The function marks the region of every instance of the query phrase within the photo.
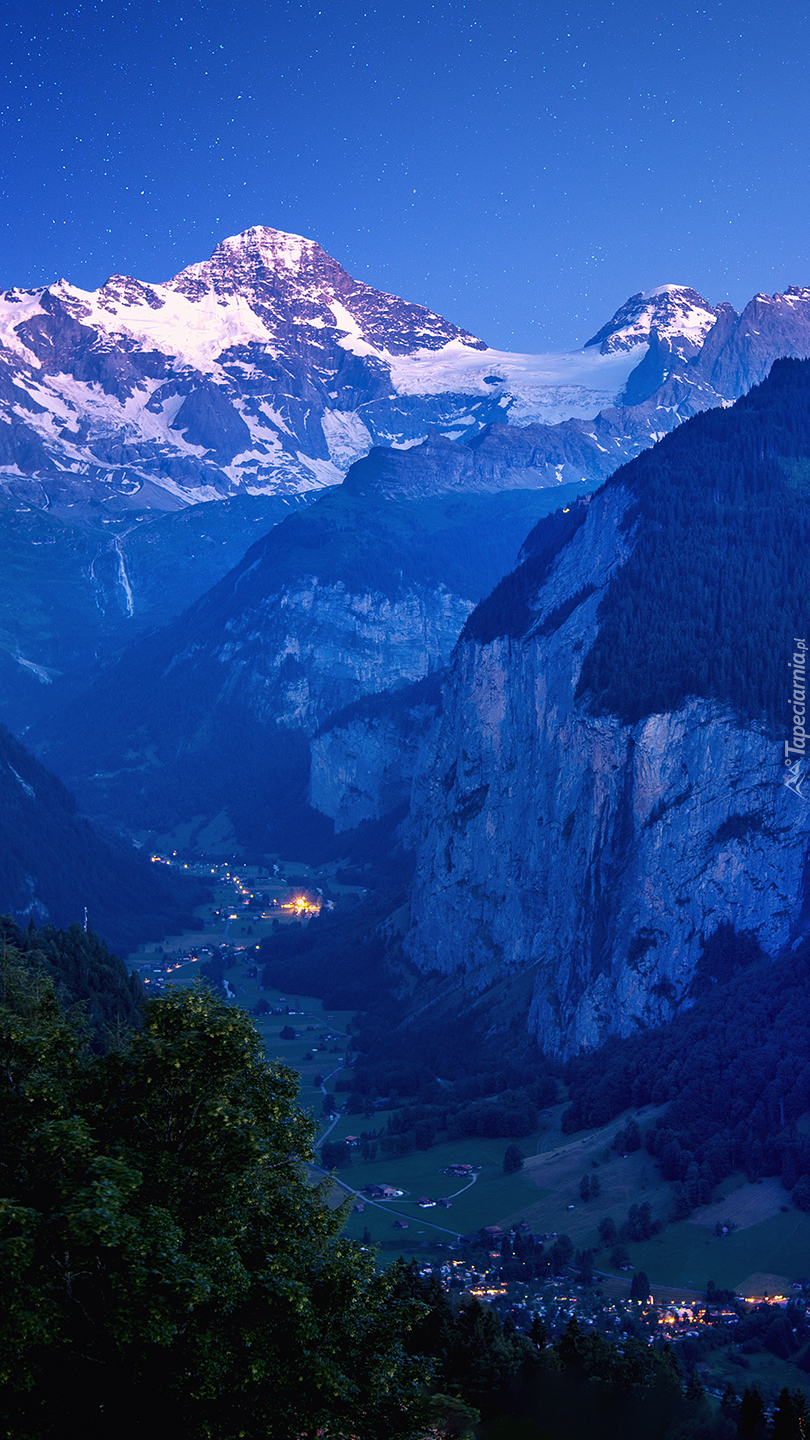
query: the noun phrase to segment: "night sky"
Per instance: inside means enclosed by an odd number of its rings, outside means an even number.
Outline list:
[[[93,289],[115,270],[157,282],[210,253],[220,238],[259,223],[317,238],[355,277],[431,307],[503,349],[571,348],[587,339],[631,293],[669,281],[694,285],[711,302],[729,298],[738,308],[755,293],[810,283],[810,23],[804,4],[747,0],[589,3],[457,3],[270,0],[240,4],[141,0],[3,5],[0,176],[0,285],[40,285],[61,276]]]

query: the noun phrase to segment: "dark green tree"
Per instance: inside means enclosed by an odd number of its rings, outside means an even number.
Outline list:
[[[503,1161],[503,1173],[507,1175],[515,1173],[523,1168],[524,1158],[523,1153],[516,1144],[510,1144],[506,1149]]]
[[[808,1418],[805,1397],[800,1389],[791,1394],[785,1386],[780,1393],[778,1401],[773,1413],[771,1432],[772,1440],[803,1440],[807,1432],[807,1424]]]
[[[195,1440],[244,1435],[275,1437],[412,1435],[421,1423],[425,1364],[404,1355],[403,1340],[419,1308],[397,1292],[393,1275],[376,1273],[373,1255],[339,1236],[343,1215],[330,1209],[325,1188],[310,1184],[304,1167],[312,1157],[312,1123],[296,1105],[296,1076],[280,1064],[268,1064],[250,1018],[205,989],[169,991],[147,1004],[144,1023],[106,1056],[93,1055],[60,1011],[50,982],[29,972],[7,951],[0,976],[0,1116],[3,1138],[0,1280],[6,1300],[0,1320],[0,1376],[7,1433],[33,1440],[65,1434],[66,1415],[74,1431],[90,1436],[144,1434],[156,1425]]]
[[[598,1232],[599,1238],[602,1244],[612,1246],[616,1244],[618,1237],[616,1226],[612,1217],[606,1216],[601,1219],[598,1226]]]
[[[576,1253],[576,1262],[578,1269],[578,1279],[580,1283],[589,1286],[593,1284],[593,1250],[587,1248]]]
[[[738,1432],[739,1440],[765,1440],[768,1429],[764,1401],[757,1387],[746,1388],[741,1401],[738,1422]]]
[[[795,1205],[802,1211],[810,1211],[810,1177],[803,1175],[799,1180],[795,1186],[792,1193],[792,1198]]]
[[[631,1299],[646,1302],[650,1297],[650,1286],[648,1278],[643,1269],[635,1272],[632,1278],[630,1295]]]

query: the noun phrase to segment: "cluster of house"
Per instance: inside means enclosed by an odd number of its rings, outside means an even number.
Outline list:
[[[401,1189],[387,1184],[368,1184],[364,1189],[362,1193],[370,1199],[375,1200],[389,1200],[402,1198],[405,1192]],[[431,1197],[423,1196],[416,1201],[417,1206],[422,1209],[438,1207],[449,1209],[452,1202],[446,1198],[435,1199]],[[397,1220],[394,1226],[399,1229],[408,1229],[407,1221]],[[363,1207],[355,1204],[354,1211],[361,1211]]]

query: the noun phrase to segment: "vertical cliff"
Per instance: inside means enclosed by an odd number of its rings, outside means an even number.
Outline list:
[[[421,681],[391,692],[370,695],[334,715],[310,742],[311,760],[309,798],[311,806],[334,821],[336,833],[353,828],[366,821],[378,819],[408,803],[414,775],[423,763],[425,752],[432,753],[440,707],[442,672],[435,672]]]
[[[807,578],[806,547],[810,524],[806,475],[810,453],[810,367],[799,367],[740,411],[692,421],[650,456],[625,467],[590,503],[585,519],[554,553],[538,527],[542,564],[532,572],[532,557],[474,613],[456,650],[445,691],[435,753],[415,781],[410,833],[418,856],[407,950],[421,969],[463,973],[468,992],[531,968],[535,984],[528,1022],[545,1049],[562,1055],[667,1019],[686,1002],[705,946],[721,925],[751,934],[766,955],[791,944],[807,925],[810,799],[785,785],[784,742],[778,718],[788,701],[788,663]],[[799,574],[789,559],[795,553],[805,558]]]

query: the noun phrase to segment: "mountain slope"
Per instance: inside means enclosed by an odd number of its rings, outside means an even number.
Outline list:
[[[810,516],[810,365],[782,361],[767,382],[731,409],[698,417],[615,475],[588,506],[584,523],[554,536],[543,521],[527,543],[523,565],[471,616],[453,659],[433,756],[415,782],[411,835],[418,851],[408,952],[421,969],[460,977],[470,994],[517,976],[534,978],[529,1024],[546,1050],[565,1054],[667,1019],[686,1003],[703,950],[722,926],[751,937],[765,955],[775,955],[805,932],[810,916],[807,859],[810,836],[809,781],[789,789],[784,746],[789,734],[792,665],[805,640]]]
[[[85,907],[93,929],[115,949],[126,953],[144,938],[158,938],[191,920],[191,910],[206,894],[199,882],[181,881],[120,840],[100,834],[77,813],[76,801],[57,778],[0,726],[0,914],[9,914],[19,921],[49,922],[62,928],[84,920]]]
[[[94,816],[164,832],[185,818],[229,813],[243,837],[268,848],[271,829],[306,802],[310,738],[331,714],[365,695],[415,683],[446,664],[469,610],[513,562],[525,533],[561,492],[512,490],[480,494],[408,495],[343,485],[279,525],[249,550],[240,565],[176,621],[126,651],[101,673],[88,692],[49,723],[44,755],[78,792],[82,803]]]
[[[21,734],[51,707],[58,690],[61,702],[78,683],[85,683],[93,668],[127,641],[182,611],[240,560],[252,539],[307,503],[309,496],[237,495],[214,505],[186,507],[173,512],[155,510],[112,516],[104,512],[76,515],[38,506],[0,491],[0,721]]]

